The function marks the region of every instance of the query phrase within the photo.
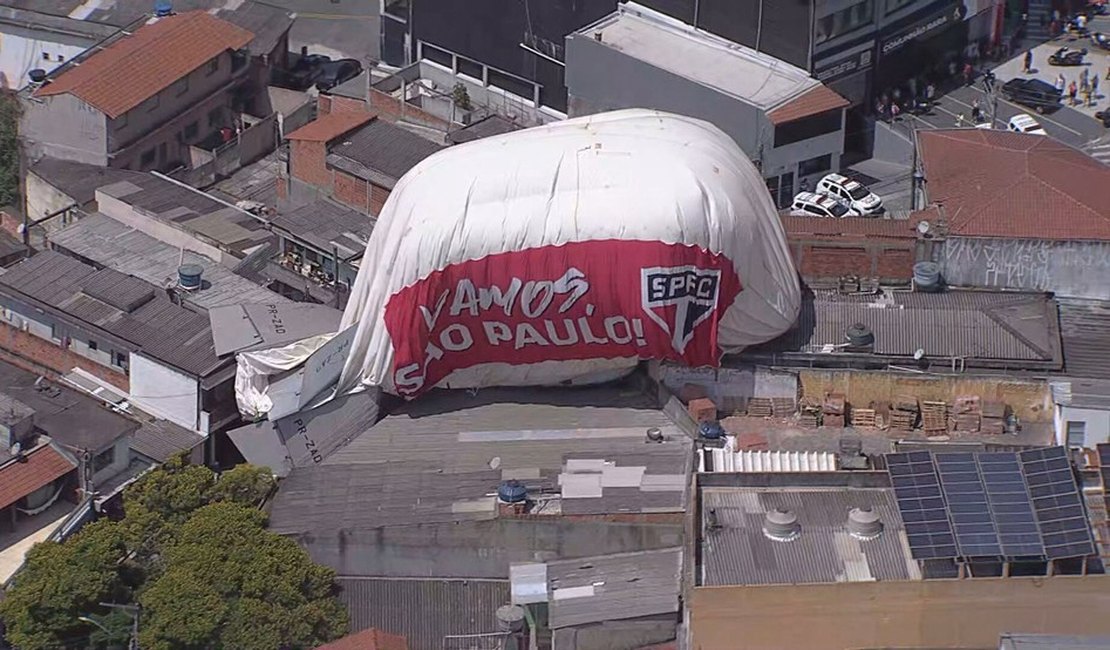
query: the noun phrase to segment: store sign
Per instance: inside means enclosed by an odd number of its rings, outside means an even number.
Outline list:
[[[850,55],[820,62],[815,67],[814,75],[819,81],[828,82],[870,68],[873,62],[873,46]]]
[[[930,16],[916,23],[908,29],[893,37],[882,41],[880,48],[881,55],[887,55],[901,48],[916,39],[930,36],[946,27],[963,20],[966,8],[962,2],[948,7],[941,12]]]

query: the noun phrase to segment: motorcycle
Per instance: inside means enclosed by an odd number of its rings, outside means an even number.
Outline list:
[[[1059,49],[1048,58],[1049,64],[1055,66],[1078,66],[1083,65],[1084,59],[1087,53],[1087,49],[1074,50],[1064,47]]]

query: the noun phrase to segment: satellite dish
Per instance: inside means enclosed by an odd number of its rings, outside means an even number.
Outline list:
[[[926,352],[922,349],[920,348],[915,351],[914,355],[914,359],[918,361],[919,361],[924,358]]]
[[[931,226],[928,221],[923,220],[917,224],[917,231],[922,235],[927,234],[930,230]]]
[[[10,455],[14,457],[20,456],[22,452],[22,447],[21,442],[17,441],[11,445],[10,451]]]

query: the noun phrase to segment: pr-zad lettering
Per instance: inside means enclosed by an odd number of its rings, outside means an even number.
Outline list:
[[[297,432],[305,437],[305,447],[313,461],[318,464],[322,462],[322,456],[318,450],[314,441],[307,436],[307,428],[303,420],[299,418],[293,421],[297,428]]]
[[[405,365],[396,372],[395,384],[401,393],[415,393],[423,387],[428,365],[443,358],[447,353],[468,351],[477,341],[488,347],[503,347],[519,350],[528,346],[561,347],[586,345],[625,344],[647,345],[641,319],[617,315],[605,316],[597,313],[594,304],[586,304],[576,311],[585,315],[559,317],[579,305],[590,289],[589,280],[581,270],[571,267],[559,278],[552,280],[525,280],[514,276],[506,285],[479,286],[468,278],[460,279],[453,288],[444,290],[436,299],[434,305],[419,307],[428,334],[424,362]],[[480,329],[474,329],[459,319],[482,318]]]
[[[276,334],[285,334],[286,332],[283,321],[279,315],[277,305],[269,304],[266,307],[271,320],[272,325]]]

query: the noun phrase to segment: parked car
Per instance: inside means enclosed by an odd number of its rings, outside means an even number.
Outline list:
[[[1003,85],[1001,91],[1004,97],[1012,102],[1031,107],[1038,113],[1043,113],[1060,107],[1062,100],[1062,93],[1053,85],[1038,79],[1012,79]]]
[[[830,196],[838,201],[845,202],[853,210],[859,214],[864,216],[877,214],[881,212],[883,207],[881,198],[872,192],[865,186],[857,181],[848,178],[840,174],[832,173],[822,178],[817,184],[816,193]]]
[[[1095,113],[1095,119],[1100,121],[1105,128],[1110,128],[1110,110],[1104,110]]]
[[[282,82],[292,88],[299,90],[305,90],[313,85],[320,73],[320,69],[331,61],[330,56],[318,54],[302,54],[291,68],[285,74]]]
[[[361,74],[363,65],[356,59],[341,59],[334,61],[330,61],[319,66],[317,75],[315,79],[315,85],[318,90],[325,91],[341,84]]]
[[[1048,61],[1050,65],[1059,66],[1076,66],[1083,65],[1085,57],[1087,53],[1087,49],[1074,50],[1067,47],[1061,47],[1048,57]]]
[[[1017,114],[1010,118],[1007,127],[1009,131],[1026,134],[1043,135],[1047,135],[1047,133],[1036,119],[1027,114]]]
[[[848,205],[831,197],[810,192],[800,192],[795,196],[791,206],[790,214],[794,216],[806,216],[828,218],[842,218],[850,216],[860,216],[854,210],[850,209]]]

